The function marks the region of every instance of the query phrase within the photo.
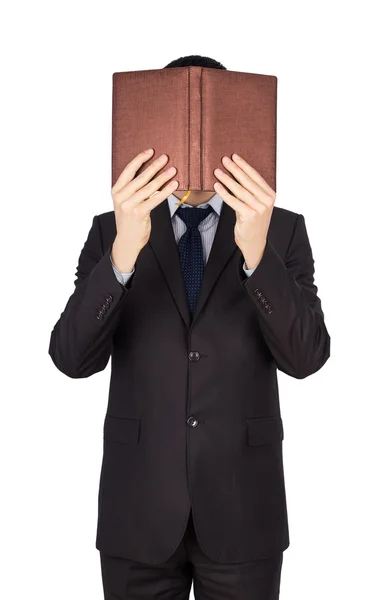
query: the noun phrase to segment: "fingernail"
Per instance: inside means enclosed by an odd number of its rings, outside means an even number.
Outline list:
[[[152,150],[154,149],[150,148],[146,150],[145,153],[150,154],[154,151]]]
[[[238,154],[234,153],[233,152],[233,157],[237,158],[235,159],[240,159],[241,158]]]

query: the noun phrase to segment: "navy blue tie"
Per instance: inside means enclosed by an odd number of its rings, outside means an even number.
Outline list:
[[[180,239],[178,245],[181,265],[186,288],[187,296],[191,314],[195,311],[196,304],[199,294],[204,271],[204,262],[202,241],[198,226],[214,209],[209,204],[206,208],[186,207],[179,207],[176,212],[186,225],[187,229]]]

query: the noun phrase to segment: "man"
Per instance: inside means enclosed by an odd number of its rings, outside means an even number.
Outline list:
[[[314,279],[314,263],[303,216],[274,206],[275,193],[257,171],[240,156],[223,157],[224,170],[216,170],[215,193],[193,191],[184,205],[176,206],[187,190],[177,192],[176,168],[159,175],[169,157],[158,157],[136,178],[136,172],[154,153],[141,152],[128,164],[112,188],[114,210],[96,216],[79,258],[74,291],[51,334],[49,353],[57,368],[70,377],[83,378],[105,369],[110,357],[112,370],[104,433],[104,448],[98,503],[97,547],[100,554],[105,599],[188,599],[193,580],[195,599],[278,600],[283,552],[289,545],[289,538],[282,456],[283,429],[277,386],[277,369],[301,380],[319,370],[330,356],[330,341]],[[170,63],[167,68],[191,65],[225,68],[208,57],[189,56]]]

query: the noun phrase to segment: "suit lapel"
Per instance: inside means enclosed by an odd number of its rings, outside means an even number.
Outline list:
[[[204,269],[204,273],[201,287],[195,311],[191,323],[195,323],[217,280],[222,271],[231,257],[238,248],[234,239],[234,230],[236,219],[235,211],[227,203],[223,202],[222,207],[214,239],[207,263]]]
[[[234,252],[238,249],[234,239],[235,211],[223,201],[222,207],[214,239],[204,273],[200,292],[195,312],[191,318],[177,244],[174,235],[168,202],[164,201],[151,211],[152,227],[149,242],[166,280],[177,307],[187,327],[192,326],[198,317],[215,284],[217,279]]]
[[[167,200],[165,200],[151,211],[151,232],[149,240],[149,244],[153,251],[166,280],[177,307],[188,328],[189,327],[191,319],[182,271],[178,249],[175,238],[168,204]]]

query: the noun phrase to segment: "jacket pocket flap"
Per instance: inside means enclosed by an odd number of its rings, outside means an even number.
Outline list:
[[[247,441],[248,445],[255,446],[274,443],[278,442],[284,439],[284,435],[282,419],[280,416],[271,416],[269,417],[254,417],[246,419],[247,429]]]
[[[137,443],[139,438],[140,419],[136,417],[118,417],[110,415],[106,415],[104,425],[104,440],[112,442],[131,444]]]

